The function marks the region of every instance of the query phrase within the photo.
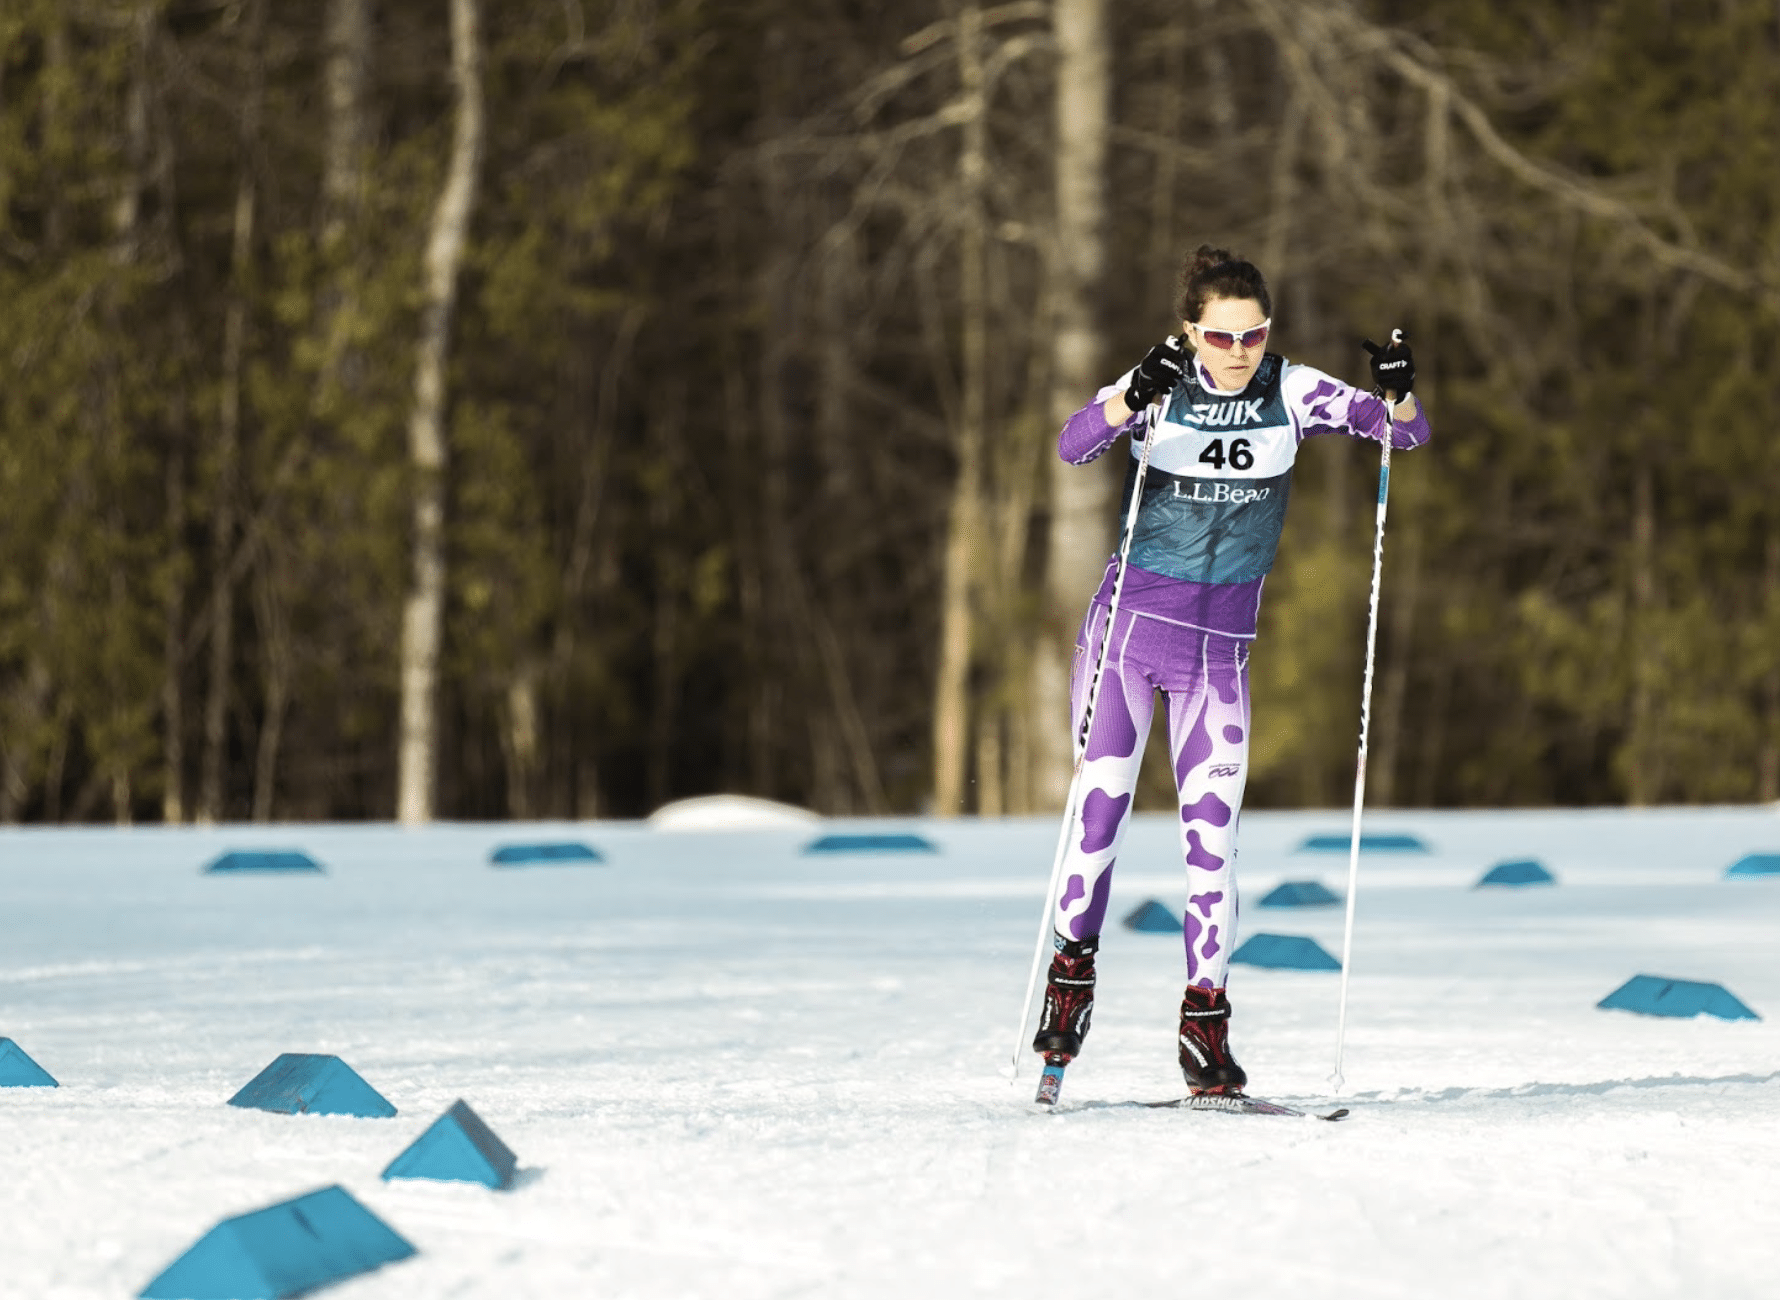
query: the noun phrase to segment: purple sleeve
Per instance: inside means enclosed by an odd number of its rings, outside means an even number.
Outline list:
[[[1299,440],[1331,433],[1381,442],[1388,423],[1393,450],[1405,450],[1424,445],[1432,435],[1423,407],[1418,400],[1414,417],[1403,422],[1393,418],[1385,401],[1311,368],[1288,363],[1285,387],[1288,406],[1297,425]]]
[[[1071,464],[1080,465],[1093,461],[1106,452],[1118,439],[1142,421],[1143,413],[1135,413],[1119,426],[1108,426],[1102,406],[1110,397],[1125,390],[1128,378],[1101,389],[1093,401],[1070,417],[1062,429],[1058,444],[1058,457]]]

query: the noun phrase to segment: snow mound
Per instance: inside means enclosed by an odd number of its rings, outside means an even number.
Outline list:
[[[647,820],[655,830],[682,832],[712,832],[779,829],[802,829],[821,821],[819,815],[807,809],[756,797],[740,795],[712,795],[679,800],[657,809]]]

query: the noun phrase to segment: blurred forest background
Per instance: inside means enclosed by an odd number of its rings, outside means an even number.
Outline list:
[[[1436,438],[1393,474],[1372,766],[1373,802],[1407,806],[1780,799],[1780,0],[323,0],[4,0],[0,5],[0,821],[622,816],[719,789],[845,812],[1055,812],[1068,774],[1062,687],[1073,630],[1112,543],[1118,455],[1079,471],[1055,460],[1059,423],[1166,332],[1178,257],[1208,239],[1257,259],[1275,289],[1275,350],[1363,382],[1362,336],[1408,328]],[[1331,438],[1308,445],[1254,660],[1256,715],[1250,806],[1339,805],[1351,788],[1377,463],[1364,447]],[[1169,805],[1164,763],[1139,799]]]

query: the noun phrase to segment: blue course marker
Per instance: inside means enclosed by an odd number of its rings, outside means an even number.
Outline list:
[[[1730,867],[1725,874],[1729,878],[1780,877],[1780,853],[1752,853],[1744,857]]]
[[[248,1214],[220,1221],[139,1293],[141,1300],[190,1300],[194,1297],[283,1300],[417,1254],[415,1248],[337,1184]]]
[[[1429,847],[1423,840],[1412,834],[1393,833],[1363,834],[1359,837],[1361,852],[1429,852]],[[1351,834],[1320,834],[1307,837],[1299,846],[1299,852],[1349,852],[1351,847]]]
[[[1727,1020],[1757,1019],[1761,1017],[1718,983],[1681,980],[1640,974],[1634,977],[1596,1004],[1599,1009],[1619,1009],[1650,1016],[1689,1018],[1704,1014]]]
[[[511,1186],[518,1158],[462,1099],[457,1100],[382,1172],[382,1179],[420,1179],[479,1183],[501,1191]]]
[[[1552,885],[1556,883],[1555,877],[1540,861],[1530,859],[1505,861],[1497,864],[1477,881],[1476,887],[1502,886]]]
[[[296,872],[323,873],[323,867],[307,854],[296,850],[238,850],[222,854],[203,868],[204,874],[255,873],[285,873]]]
[[[935,853],[938,849],[932,842],[918,835],[905,833],[888,833],[854,834],[836,833],[822,836],[809,844],[802,850],[806,854],[873,854],[896,853]]]
[[[287,1114],[333,1114],[383,1118],[396,1116],[398,1110],[339,1057],[325,1054],[283,1053],[231,1097],[228,1105]]]
[[[1231,956],[1231,962],[1276,969],[1321,970],[1339,971],[1341,963],[1308,936],[1286,936],[1270,934],[1256,934],[1241,944]]]
[[[1338,905],[1342,899],[1317,881],[1293,881],[1282,883],[1259,900],[1260,907],[1310,907]]]
[[[491,854],[490,863],[497,866],[513,866],[588,863],[602,863],[605,859],[599,851],[581,842],[546,843],[506,845],[498,848]]]
[[[0,1037],[0,1087],[59,1087],[58,1082],[34,1060],[13,1040],[7,1037]]]
[[[1181,934],[1183,930],[1182,920],[1169,908],[1158,900],[1148,899],[1124,918],[1123,924],[1129,929],[1139,932]]]

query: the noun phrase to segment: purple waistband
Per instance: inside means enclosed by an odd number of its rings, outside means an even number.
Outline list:
[[[1174,578],[1129,565],[1120,599],[1120,610],[1230,637],[1248,639],[1255,636],[1264,577],[1237,584],[1200,583]],[[1117,564],[1116,555],[1109,563],[1094,602],[1111,607]]]

